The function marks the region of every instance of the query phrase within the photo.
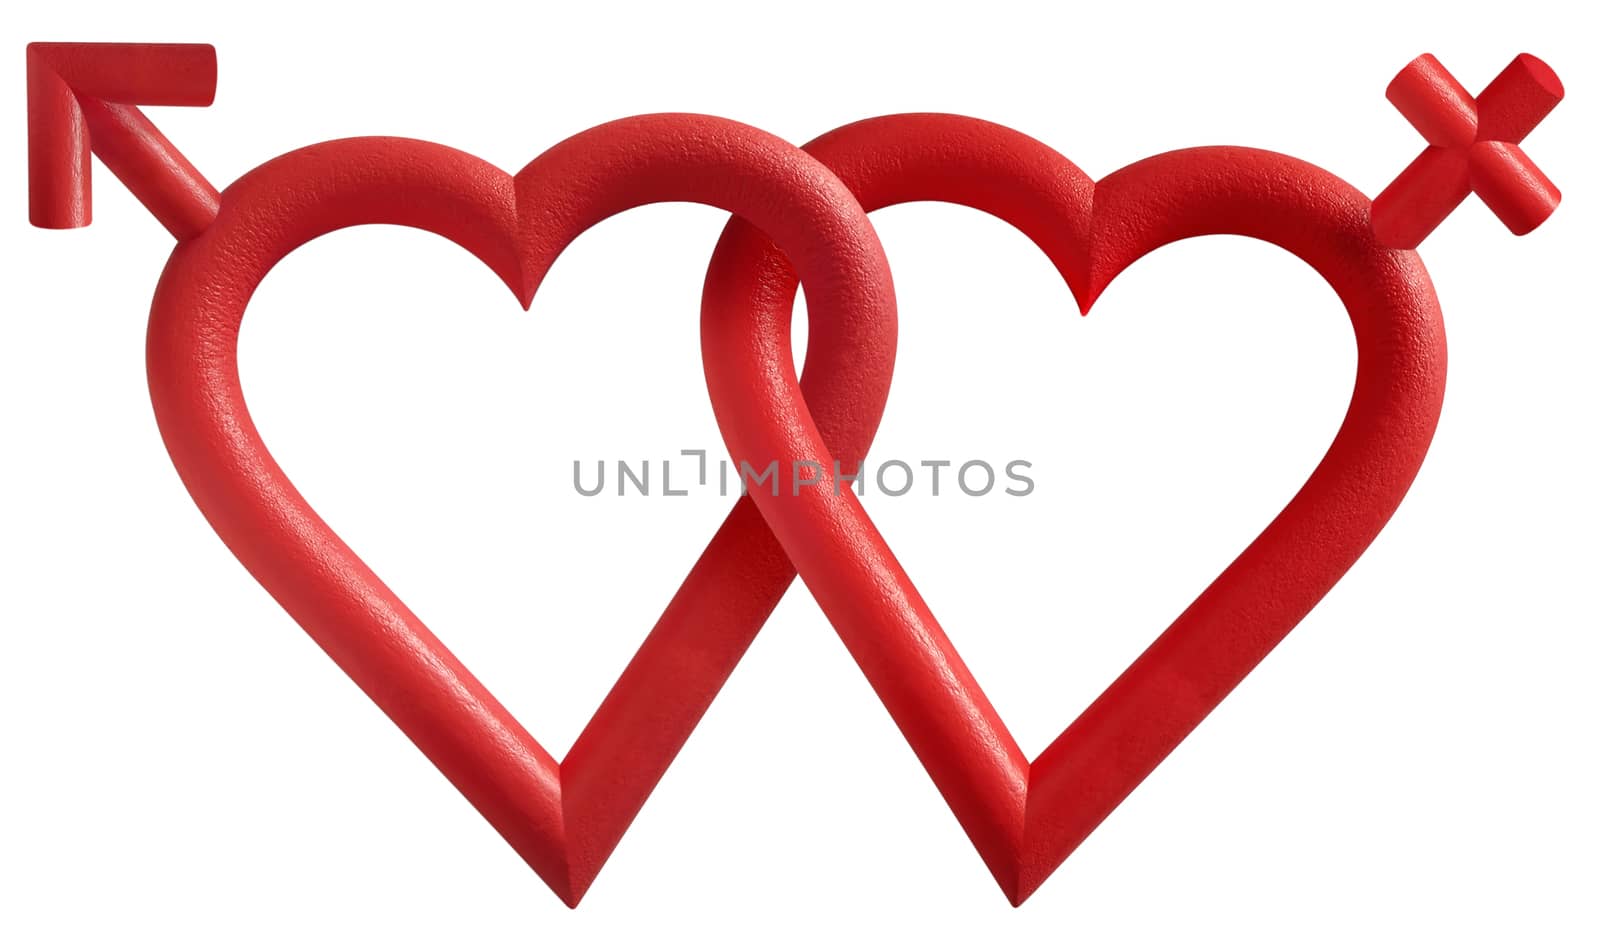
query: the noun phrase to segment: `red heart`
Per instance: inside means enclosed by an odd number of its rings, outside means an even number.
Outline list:
[[[1117,273],[1154,248],[1195,235],[1238,234],[1273,242],[1309,263],[1332,285],[1350,312],[1360,355],[1348,416],[1321,463],[1284,511],[1116,681],[1031,764],[1022,754],[847,484],[835,491],[827,448],[796,380],[787,347],[787,312],[749,311],[747,227],[732,224],[708,275],[702,332],[708,382],[721,429],[734,458],[761,465],[779,458],[780,482],[751,492],[767,521],[1013,904],[1024,900],[1312,608],[1376,537],[1408,489],[1430,442],[1441,405],[1445,373],[1444,336],[1437,302],[1418,256],[1381,247],[1370,232],[1368,199],[1334,176],[1296,159],[1246,148],[1209,148],[1175,152],[1139,162],[1095,183],[1058,153],[1008,128],[954,116],[919,115],[875,119],[838,129],[807,147],[845,180],[868,210],[904,201],[937,200],[965,204],[1007,220],[1035,239],[1062,272],[1085,310]],[[791,460],[821,461],[823,483],[804,486]]]
[[[646,203],[671,200],[710,203],[750,219],[784,248],[804,277],[814,309],[828,323],[811,336],[805,386],[821,426],[844,457],[863,457],[882,409],[892,368],[895,322],[889,274],[874,232],[850,192],[819,163],[773,136],[726,120],[682,115],[640,117],[602,126],[557,145],[513,177],[467,154],[424,142],[379,137],[311,145],[248,173],[225,192],[214,225],[176,248],[155,295],[148,339],[149,380],[158,422],[179,474],[216,532],[253,575],[465,795],[566,903],[575,906],[792,579],[794,570],[748,499],[738,503],[565,759],[558,764],[313,512],[269,455],[249,417],[240,388],[235,349],[243,312],[256,286],[279,260],[306,241],[341,227],[382,222],[437,232],[479,256],[527,306],[553,259],[583,230],[610,215]]]

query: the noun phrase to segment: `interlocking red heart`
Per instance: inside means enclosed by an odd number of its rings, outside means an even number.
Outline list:
[[[1177,152],[1140,162],[1095,183],[1056,152],[1010,129],[956,116],[894,116],[845,127],[800,150],[746,126],[703,116],[633,118],[588,131],[546,152],[513,177],[464,153],[409,139],[347,139],[294,151],[246,175],[225,192],[214,224],[176,249],[153,302],[148,358],[152,396],[164,439],[196,502],[231,551],[569,905],[577,903],[798,570],[901,728],[1011,901],[1020,903],[1298,622],[1375,538],[1409,487],[1431,438],[1443,396],[1444,344],[1438,305],[1416,254],[1382,248],[1371,235],[1369,201],[1329,173],[1282,155],[1231,147]],[[556,762],[314,513],[267,452],[245,408],[237,367],[237,333],[254,287],[291,250],[333,229],[376,222],[422,227],[475,253],[527,304],[558,253],[589,225],[636,205],[668,199],[709,203],[736,214],[717,249],[704,289],[702,332],[709,392],[731,454],[760,468],[777,459],[781,488],[740,500],[565,759]],[[1153,248],[1194,235],[1241,234],[1273,242],[1302,258],[1332,285],[1350,312],[1360,353],[1355,388],[1343,427],[1303,489],[1231,566],[1034,762],[1025,759],[850,489],[833,487],[831,459],[847,471],[864,456],[885,404],[894,356],[895,312],[888,268],[864,211],[911,200],[946,200],[985,210],[1019,227],[1049,255],[1085,309],[1118,273]],[[787,335],[796,282],[806,285],[811,325],[805,371],[796,379]],[[823,483],[790,489],[796,459],[823,460]]]
[[[1406,492],[1430,443],[1442,402],[1445,368],[1443,327],[1433,288],[1417,256],[1381,247],[1371,232],[1369,202],[1350,186],[1312,165],[1279,154],[1240,148],[1208,148],[1169,153],[1131,165],[1096,183],[1059,154],[1014,130],[970,119],[930,115],[885,117],[844,127],[807,146],[847,182],[867,209],[916,199],[962,203],[1006,219],[1030,236],[1052,259],[1086,311],[1116,275],[1154,248],[1189,237],[1231,233],[1269,241],[1300,257],[1330,282],[1351,316],[1359,353],[1356,382],[1346,419],[1322,461],[1287,507],[1149,648],[1032,763],[1022,754],[848,485],[834,485],[828,450],[784,353],[786,318],[748,313],[747,258],[725,243],[711,264],[703,316],[704,363],[717,418],[734,460],[795,457],[820,459],[823,483],[801,489],[788,479],[751,493],[768,523],[1013,903],[1023,901],[1312,608],[1377,536]]]

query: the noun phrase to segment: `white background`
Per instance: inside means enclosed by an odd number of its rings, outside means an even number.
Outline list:
[[[0,943],[543,942],[1597,942],[1597,868],[1595,429],[1595,81],[1592,34],[1579,4],[1272,5],[910,6],[896,13],[846,5],[538,5],[128,4],[77,2],[60,11],[29,3],[4,15],[12,89],[0,98],[0,224],[7,260],[0,357]],[[632,112],[703,111],[741,119],[798,142],[862,116],[909,110],[961,111],[1016,126],[1063,151],[1094,177],[1171,147],[1225,143],[1273,148],[1316,162],[1375,194],[1418,152],[1422,141],[1383,98],[1384,85],[1411,56],[1431,50],[1474,92],[1521,50],[1547,58],[1571,95],[1527,144],[1567,198],[1548,225],[1516,240],[1473,198],[1423,246],[1451,333],[1449,396],[1429,460],[1388,531],[1306,621],[1020,910],[1011,909],[803,587],[786,598],[577,911],[569,911],[228,555],[187,498],[156,433],[143,378],[143,313],[172,240],[98,165],[94,227],[60,234],[26,226],[22,44],[42,40],[208,41],[219,47],[221,82],[214,108],[151,110],[154,120],[219,187],[274,154],[330,137],[392,133],[448,142],[513,170],[565,135]],[[480,263],[429,234],[373,229],[337,234],[295,254],[265,281],[243,330],[245,389],[265,438],[312,503],[553,752],[564,752],[727,509],[719,496],[581,498],[570,488],[571,461],[721,449],[698,364],[698,289],[723,213],[676,204],[626,214],[578,240],[526,315]],[[1345,314],[1314,273],[1274,248],[1225,238],[1168,247],[1131,269],[1084,320],[1041,253],[1004,225],[965,209],[919,204],[874,215],[897,278],[901,313],[899,369],[875,457],[1032,460],[1033,496],[866,498],[869,509],[1028,753],[1039,751],[1280,508],[1318,459],[1342,416],[1355,356]]]

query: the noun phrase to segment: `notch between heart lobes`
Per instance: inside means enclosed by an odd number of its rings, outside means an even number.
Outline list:
[[[630,118],[581,133],[546,152],[513,177],[463,152],[407,139],[347,139],[296,150],[249,173],[224,192],[216,224],[176,248],[153,301],[148,351],[151,392],[164,441],[197,504],[232,552],[570,906],[577,903],[795,575],[796,565],[1013,903],[1020,902],[1312,606],[1377,534],[1414,476],[1436,423],[1444,376],[1443,336],[1434,294],[1416,254],[1384,250],[1371,240],[1365,197],[1303,161],[1243,148],[1177,152],[1131,166],[1096,185],[1056,152],[1008,128],[949,115],[892,116],[847,126],[800,150],[747,126],[701,115]],[[1085,310],[1114,275],[1152,248],[1189,236],[1231,232],[1270,240],[1306,260],[1331,283],[1352,315],[1360,356],[1351,409],[1327,456],[1289,507],[1157,642],[1031,765],[1021,753],[851,493],[820,487],[740,499],[564,760],[556,762],[304,502],[260,440],[243,402],[236,361],[238,329],[254,287],[289,251],[330,230],[368,223],[402,224],[435,232],[474,252],[527,306],[550,263],[586,227],[630,207],[663,200],[693,200],[735,212],[712,261],[702,305],[702,336],[713,406],[735,459],[839,458],[846,471],[864,456],[884,406],[894,359],[895,309],[887,264],[863,211],[911,200],[947,200],[985,210],[1019,227],[1051,257]],[[811,325],[804,371],[797,382],[786,340],[797,279],[806,285]]]

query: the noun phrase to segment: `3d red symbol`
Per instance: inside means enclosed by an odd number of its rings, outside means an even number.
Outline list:
[[[1551,68],[1531,54],[1518,55],[1474,100],[1431,54],[1423,54],[1406,66],[1389,85],[1386,96],[1428,141],[1428,147],[1373,201],[1373,227],[1385,245],[1409,249],[1418,246],[1472,191],[1517,235],[1527,234],[1548,218],[1560,201],[1560,192],[1518,145],[1563,98],[1563,86]]]
[[[90,152],[98,156],[179,241],[200,233],[215,216],[219,194],[135,106],[144,105],[209,106],[215,93],[217,70],[215,51],[210,45],[37,43],[27,47],[30,221],[41,228],[85,227],[91,220]]]
[[[1204,148],[1158,155],[1095,182],[1055,151],[1009,128],[951,115],[890,116],[843,127],[801,150],[748,126],[701,115],[648,115],[599,126],[556,145],[514,176],[445,146],[397,138],[357,138],[308,146],[266,163],[218,194],[134,105],[210,103],[216,56],[206,46],[38,44],[28,49],[31,219],[43,227],[89,223],[89,152],[97,153],[179,240],[155,294],[147,352],[151,394],[167,449],[198,506],[233,553],[569,905],[576,905],[798,570],[918,755],[1010,900],[1020,904],[1309,611],[1378,534],[1408,488],[1433,435],[1446,371],[1440,310],[1413,246],[1473,188],[1522,233],[1547,216],[1555,193],[1514,145],[1560,97],[1553,73],[1526,56],[1473,102],[1426,56],[1398,78],[1390,93],[1431,146],[1375,206],[1347,184],[1306,162],[1248,148]],[[374,222],[438,232],[481,258],[526,306],[561,249],[589,226],[626,209],[659,199],[706,202],[736,213],[713,257],[702,303],[702,337],[712,402],[731,452],[759,469],[775,458],[785,485],[797,459],[837,458],[846,472],[865,455],[885,403],[894,358],[895,308],[886,261],[864,211],[911,200],[947,200],[985,210],[1017,226],[1048,254],[1086,311],[1111,279],[1152,249],[1186,237],[1228,233],[1260,237],[1297,255],[1333,284],[1350,313],[1360,354],[1350,410],[1326,456],[1297,496],[1224,573],[1036,760],[1025,759],[854,495],[827,482],[741,499],[565,759],[553,759],[304,502],[262,443],[245,407],[236,362],[237,334],[253,289],[288,252],[334,229]],[[800,380],[786,352],[797,283],[808,287],[810,339]]]
[[[1444,330],[1432,286],[1416,253],[1382,247],[1369,231],[1366,198],[1328,172],[1284,155],[1244,148],[1200,148],[1146,158],[1095,183],[1063,156],[1012,129],[958,116],[913,115],[872,119],[834,131],[806,147],[841,175],[869,209],[905,201],[934,200],[965,204],[1011,222],[1046,250],[1086,311],[1110,282],[1147,252],[1178,240],[1215,234],[1242,234],[1278,245],[1313,267],[1332,285],[1349,311],[1359,351],[1357,379],[1346,418],[1325,457],[1293,500],[1187,610],[1034,761],[1025,757],[849,486],[833,487],[826,439],[810,423],[784,354],[786,315],[750,306],[751,291],[777,274],[782,260],[768,259],[766,273],[751,275],[741,241],[752,238],[747,224],[731,223],[707,278],[702,339],[712,402],[732,457],[756,463],[770,457],[818,457],[827,483],[795,489],[785,468],[775,489],[752,490],[753,499],[1012,903],[1021,903],[1315,605],[1377,536],[1409,487],[1429,445],[1442,402],[1445,376]]]

